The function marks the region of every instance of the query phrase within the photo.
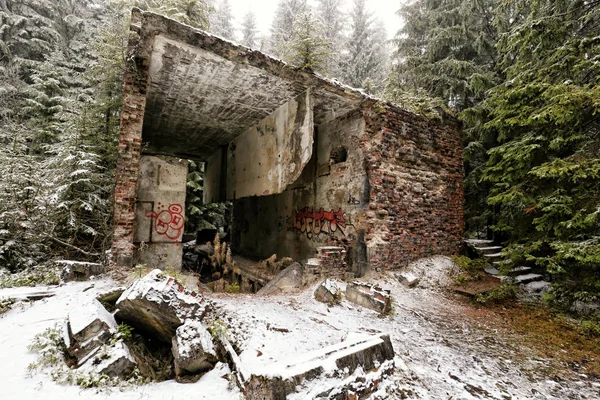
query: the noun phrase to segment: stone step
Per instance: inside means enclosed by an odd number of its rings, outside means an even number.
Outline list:
[[[550,282],[545,281],[541,280],[537,280],[539,281],[534,281],[527,284],[526,284],[524,289],[529,292],[538,294],[543,292],[550,286]]]
[[[486,267],[484,270],[487,274],[496,276],[499,275],[499,270],[497,268],[493,267]]]
[[[516,267],[510,270],[508,273],[509,276],[514,276],[527,274],[531,272],[533,270],[529,267],[523,266],[518,266],[520,267]]]
[[[474,247],[477,252],[484,254],[491,254],[501,252],[501,250],[504,248],[501,246],[487,246],[485,247]]]
[[[490,254],[484,254],[484,258],[489,262],[500,262],[503,260],[503,256],[502,253],[494,253]]]
[[[465,243],[473,245],[489,245],[493,244],[494,241],[492,240],[480,239],[467,239],[466,238]]]
[[[514,278],[517,284],[526,284],[531,282],[543,280],[543,276],[539,274],[530,273],[528,274],[515,276]]]

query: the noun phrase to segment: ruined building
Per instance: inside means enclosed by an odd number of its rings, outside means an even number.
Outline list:
[[[184,225],[187,159],[206,162],[204,202],[233,201],[232,248],[236,253],[255,260],[276,254],[304,261],[314,256],[319,246],[342,246],[345,250],[347,269],[360,276],[369,268],[393,268],[427,255],[456,253],[460,245],[463,226],[463,185],[462,154],[459,125],[454,120],[432,121],[306,71],[299,70],[257,51],[239,46],[153,13],[133,10],[130,69],[126,72],[117,169],[112,252],[117,265],[132,265],[140,261],[152,267],[180,266]]]

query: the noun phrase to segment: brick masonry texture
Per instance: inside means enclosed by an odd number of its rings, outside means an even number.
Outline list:
[[[131,266],[134,248],[133,242],[134,234],[134,221],[135,215],[134,211],[142,143],[142,128],[146,103],[146,94],[148,70],[147,62],[136,60],[125,75],[124,84],[123,104],[120,124],[119,149],[116,172],[116,182],[114,198],[112,257],[116,265]],[[139,22],[134,19],[131,26],[132,36],[129,45],[130,52],[137,42],[135,38],[135,31]]]
[[[459,251],[463,230],[463,171],[460,127],[457,121],[432,121],[393,106],[373,101],[364,104],[362,108],[366,123],[366,134],[361,145],[365,158],[365,164],[370,184],[365,236],[371,268],[381,267],[388,269],[399,267],[419,258],[437,254],[453,255]]]

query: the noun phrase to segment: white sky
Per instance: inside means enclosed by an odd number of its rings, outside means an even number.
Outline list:
[[[235,26],[239,27],[244,15],[251,9],[256,15],[258,26],[262,34],[268,34],[270,29],[273,16],[278,0],[229,0],[232,7],[235,20]],[[392,39],[401,26],[401,20],[396,14],[402,0],[366,0],[367,7],[374,12],[374,16],[382,21],[385,26],[388,33],[388,38]],[[347,10],[351,8],[353,0],[345,0]],[[314,6],[317,2],[309,0]]]

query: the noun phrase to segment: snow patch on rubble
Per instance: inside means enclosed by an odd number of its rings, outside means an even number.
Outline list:
[[[188,319],[183,325],[178,328],[176,338],[178,345],[179,354],[183,357],[190,357],[194,353],[193,349],[201,348],[206,353],[208,353],[216,357],[216,352],[213,344],[211,335],[200,321]]]
[[[111,333],[117,332],[117,324],[113,315],[106,310],[95,298],[86,301],[82,304],[77,304],[77,306],[69,310],[68,317],[71,331],[74,336],[81,332],[89,326],[90,322],[97,318],[106,323]]]

